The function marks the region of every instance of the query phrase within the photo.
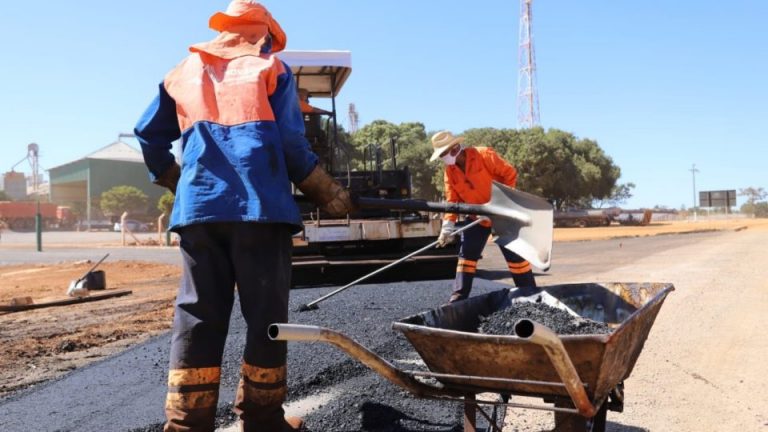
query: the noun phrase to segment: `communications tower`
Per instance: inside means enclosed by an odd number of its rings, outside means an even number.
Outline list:
[[[358,129],[358,113],[356,110],[354,103],[350,103],[349,106],[348,118],[349,122],[348,129],[349,133],[355,133]]]
[[[532,0],[520,0],[519,50],[518,55],[519,64],[518,81],[518,125],[522,128],[531,128],[540,124],[539,105],[537,86],[535,54],[532,31]]]

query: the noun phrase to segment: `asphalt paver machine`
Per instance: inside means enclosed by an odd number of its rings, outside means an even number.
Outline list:
[[[433,242],[439,234],[441,223],[438,213],[380,208],[364,208],[344,219],[330,218],[309,202],[297,196],[304,221],[304,230],[294,237],[293,286],[328,284],[348,281],[394,261]],[[326,170],[357,196],[367,198],[412,199],[411,177],[407,166],[398,167],[394,150],[391,162],[382,160],[381,146],[392,146],[395,151],[396,143],[373,143],[361,160],[355,160],[351,150],[341,143],[337,120],[337,107],[336,98],[351,75],[351,53],[347,51],[286,51],[279,56],[291,68],[298,87],[308,94],[310,101],[330,100],[330,108],[304,114],[306,137]],[[456,264],[456,247],[432,250],[414,257],[400,265],[397,274],[403,280],[452,278]],[[381,276],[391,279],[392,273]],[[390,168],[383,169],[386,161]]]

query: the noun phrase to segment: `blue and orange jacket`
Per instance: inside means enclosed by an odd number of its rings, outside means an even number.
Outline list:
[[[490,201],[492,181],[497,181],[514,188],[517,180],[517,170],[510,164],[498,155],[493,149],[486,147],[470,147],[464,150],[466,158],[465,171],[457,165],[446,166],[444,176],[444,186],[446,202],[454,203],[484,204]],[[458,215],[451,213],[444,214],[444,220],[457,222]],[[480,225],[491,226],[490,221],[484,220]]]
[[[215,41],[190,47],[191,54],[169,73],[159,88],[159,93],[134,128],[153,181],[173,165],[172,142],[182,138],[181,173],[170,223],[171,230],[193,223],[232,221],[247,221],[293,224],[298,232],[302,227],[301,216],[292,195],[291,182],[298,183],[305,179],[317,164],[318,159],[305,139],[303,118],[298,103],[295,83],[290,68],[269,51],[268,45],[259,52],[238,51],[229,41]]]

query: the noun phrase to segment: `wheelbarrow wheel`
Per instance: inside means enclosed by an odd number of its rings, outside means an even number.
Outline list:
[[[587,419],[579,415],[555,412],[555,427],[553,431],[562,432],[605,432],[607,411],[607,404],[603,403],[594,417]],[[555,406],[558,407],[572,408],[573,406],[569,403],[556,403]]]

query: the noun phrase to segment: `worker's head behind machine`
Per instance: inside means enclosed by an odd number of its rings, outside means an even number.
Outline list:
[[[307,114],[321,114],[330,115],[330,112],[313,106],[309,104],[309,98],[311,95],[307,89],[303,88],[298,88],[297,92],[300,106],[302,113]]]

